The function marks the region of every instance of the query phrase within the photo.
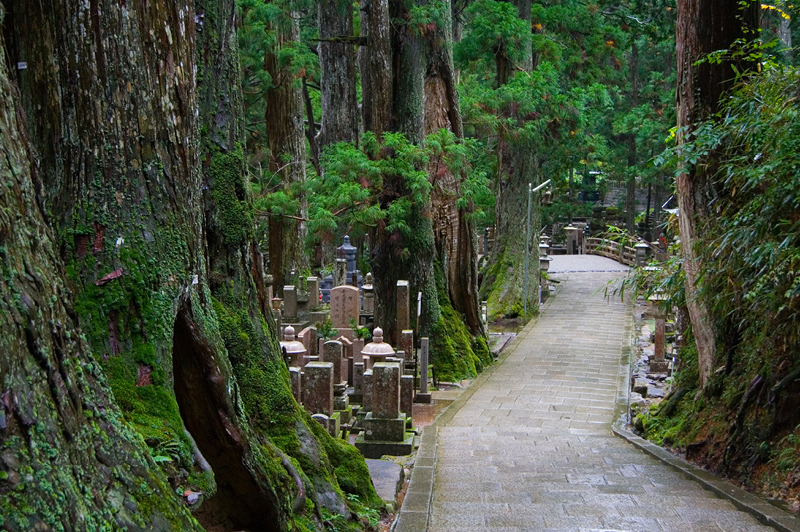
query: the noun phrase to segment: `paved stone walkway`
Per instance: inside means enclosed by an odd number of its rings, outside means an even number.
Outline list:
[[[659,461],[612,434],[611,427],[617,405],[624,403],[632,311],[625,303],[605,301],[601,289],[606,282],[625,274],[592,267],[593,273],[565,273],[554,275],[564,281],[537,323],[529,324],[491,372],[459,407],[438,428],[438,443],[428,528],[430,532],[615,531],[770,531],[750,516]]]

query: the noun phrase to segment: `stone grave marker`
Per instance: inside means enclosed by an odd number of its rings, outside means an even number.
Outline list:
[[[332,326],[337,329],[343,334],[342,329],[349,329],[351,319],[357,322],[359,318],[359,291],[357,287],[346,285],[334,287],[331,291],[330,316]]]
[[[431,394],[428,390],[429,357],[429,338],[421,338],[420,361],[420,391],[416,396],[415,401],[421,403],[431,403]]]
[[[319,278],[315,277],[307,277],[307,289],[309,296],[308,307],[309,309],[318,308],[320,301],[320,285]]]
[[[290,367],[289,370],[292,393],[294,397],[298,403],[302,403],[302,376],[301,369],[297,367]]]
[[[343,346],[341,342],[336,340],[332,340],[324,343],[321,358],[322,362],[328,363],[332,364],[333,370],[333,384],[340,384],[346,380],[346,365],[345,368],[345,373],[342,372],[343,366]]]
[[[407,329],[401,331],[400,337],[400,341],[398,343],[398,353],[403,350],[405,362],[413,361],[414,357],[413,352],[413,346],[414,342],[413,335],[413,330]]]
[[[284,315],[287,319],[296,318],[298,308],[297,304],[298,300],[297,295],[297,287],[290,285],[288,285],[283,288],[284,301],[283,302],[283,309]]]
[[[398,333],[397,343],[399,343],[399,332],[410,328],[410,288],[408,280],[398,280],[396,289],[397,297],[397,308],[396,325],[395,329]]]
[[[333,406],[333,383],[334,369],[333,364],[326,362],[309,362],[305,368],[304,377],[302,380],[302,396],[304,399],[304,406],[309,413],[314,414],[323,414],[327,416],[331,416],[334,410]]]

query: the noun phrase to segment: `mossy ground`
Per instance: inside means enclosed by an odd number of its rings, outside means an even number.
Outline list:
[[[687,459],[717,474],[735,481],[748,489],[782,501],[795,512],[800,508],[800,422],[791,407],[781,415],[779,405],[769,403],[767,384],[753,392],[753,384],[766,376],[763,357],[757,356],[759,349],[743,347],[730,374],[720,372],[713,376],[701,394],[697,394],[697,353],[691,340],[688,347],[681,350],[682,367],[675,375],[674,390],[685,389],[681,399],[671,408],[664,408],[670,398],[640,414],[647,439],[674,450]],[[790,403],[795,404],[797,399],[790,399]]]
[[[437,294],[441,311],[439,319],[432,328],[431,337],[431,358],[433,362],[438,380],[444,381],[457,382],[465,378],[473,378],[488,365],[492,362],[492,357],[486,338],[481,336],[473,337],[465,325],[463,317],[456,312],[450,304],[443,273],[440,265],[436,262],[435,269]]]

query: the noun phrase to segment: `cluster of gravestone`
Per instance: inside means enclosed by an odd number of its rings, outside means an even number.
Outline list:
[[[290,371],[292,391],[296,399],[333,436],[349,439],[350,434],[357,433],[355,444],[366,458],[378,458],[384,455],[404,455],[413,452],[414,434],[411,428],[413,402],[431,402],[428,387],[428,338],[421,338],[418,356],[415,352],[414,332],[411,327],[409,282],[397,281],[397,350],[384,340],[382,328],[376,326],[372,332],[372,342],[366,343],[352,325],[368,322],[373,310],[372,277],[368,273],[361,287],[344,283],[329,289],[330,311],[311,310],[305,323],[299,322],[295,287],[284,287],[284,300],[275,298],[273,308],[279,321],[279,327],[284,326],[281,346]],[[308,302],[317,300],[318,278],[309,278],[307,282]],[[320,326],[328,321],[336,333],[328,339],[319,335]],[[340,282],[347,280],[349,276],[340,276]],[[354,275],[348,279],[355,281],[359,278]]]

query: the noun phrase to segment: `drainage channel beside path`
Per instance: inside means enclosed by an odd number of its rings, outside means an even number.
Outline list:
[[[741,511],[730,500],[719,497],[686,474],[653,457],[612,432],[612,425],[626,399],[632,318],[632,308],[618,299],[609,301],[602,295],[605,283],[625,276],[618,264],[585,255],[586,259],[571,258],[560,272],[554,260],[553,277],[561,280],[558,293],[548,301],[540,317],[528,324],[503,354],[430,426],[424,429],[410,484],[394,530],[398,532],[646,531],[710,532],[765,531],[776,530],[760,523],[749,513]]]

